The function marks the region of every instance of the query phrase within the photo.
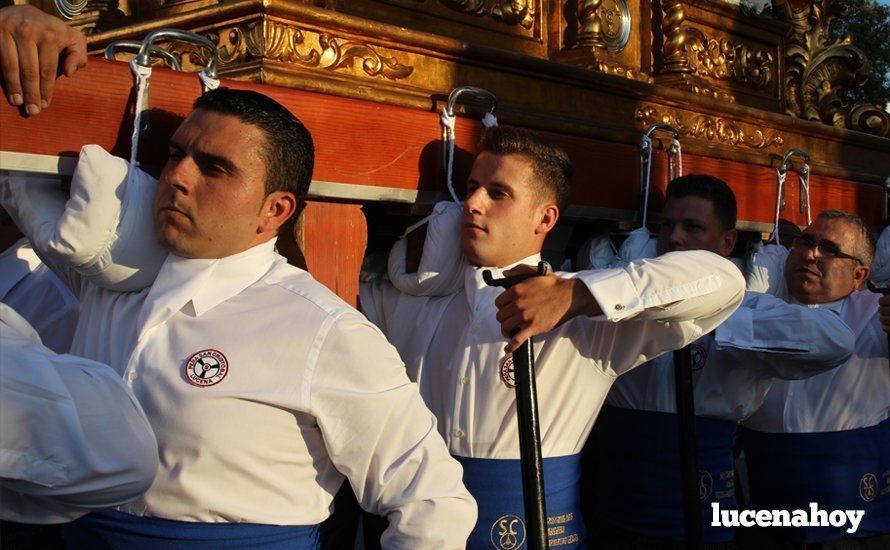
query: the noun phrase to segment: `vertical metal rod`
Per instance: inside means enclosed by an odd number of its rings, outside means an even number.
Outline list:
[[[686,548],[701,550],[704,546],[702,526],[701,501],[699,490],[699,479],[695,430],[695,418],[691,354],[689,346],[675,351],[673,356],[675,381],[676,405],[679,430],[679,443],[681,466],[681,477],[683,492],[684,527]]]
[[[521,469],[527,541],[527,547],[531,550],[547,550],[549,546],[547,535],[547,519],[539,418],[534,366],[533,338],[530,338],[512,353],[514,370]],[[508,288],[530,277],[544,275],[548,270],[546,262],[540,262],[537,273],[494,279],[490,271],[483,272],[483,280],[490,286],[497,286]]]

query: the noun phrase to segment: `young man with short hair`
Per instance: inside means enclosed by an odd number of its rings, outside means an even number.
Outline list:
[[[158,239],[170,252],[152,286],[136,292],[117,292],[94,285],[69,266],[52,265],[80,299],[82,315],[73,346],[74,353],[111,365],[138,398],[156,434],[160,465],[152,487],[139,499],[120,508],[89,514],[64,529],[69,545],[87,547],[318,548],[323,539],[320,524],[330,515],[333,496],[347,478],[363,507],[390,519],[383,543],[394,548],[462,548],[476,517],[475,504],[461,482],[461,468],[449,455],[434,427],[436,421],[407,377],[397,353],[372,324],[302,270],[291,266],[273,249],[278,230],[294,214],[311,181],[314,154],[311,136],[303,124],[280,104],[256,92],[219,88],[200,97],[170,141],[170,156],[160,176],[152,210]],[[26,234],[37,230],[21,223],[29,204],[20,188],[7,181],[0,185],[0,199]],[[29,15],[29,25],[54,26],[54,17]]]
[[[532,279],[541,287],[566,289],[568,297],[556,314],[565,320],[544,330],[523,326],[524,317],[510,306],[539,296],[487,286],[482,273],[489,269],[495,277],[537,265],[545,238],[555,225],[570,196],[571,165],[565,152],[536,133],[514,128],[499,127],[486,130],[469,178],[465,203],[435,210],[421,261],[423,276],[442,276],[434,259],[458,245],[468,263],[445,296],[416,296],[384,284],[363,287],[362,302],[366,312],[385,331],[406,362],[410,378],[417,381],[427,405],[433,410],[449,449],[464,467],[464,481],[479,504],[480,518],[470,538],[469,547],[519,548],[525,536],[512,358],[509,353],[530,336],[537,335],[534,346],[550,545],[577,547],[583,544],[584,528],[579,506],[580,452],[608,390],[618,376],[660,354],[682,346],[714,328],[732,312],[742,297],[744,284],[740,273],[731,263],[707,251],[684,252],[618,269],[575,275],[549,275]],[[393,249],[391,263],[400,264],[400,244]],[[505,336],[520,328],[517,336]]]

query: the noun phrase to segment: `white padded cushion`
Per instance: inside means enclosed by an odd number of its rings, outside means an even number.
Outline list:
[[[646,227],[635,229],[622,244],[615,259],[610,266],[613,268],[623,268],[628,266],[631,261],[642,259],[655,258],[657,255],[657,239],[651,238],[649,231]]]
[[[784,246],[773,244],[765,244],[757,242],[751,249],[747,258],[747,290],[775,295],[783,298],[787,297],[787,288],[784,275],[785,264],[789,251]]]
[[[157,180],[122,159],[113,156],[97,145],[87,145],[82,148],[72,182],[70,196],[67,200],[59,192],[59,178],[16,175],[10,176],[4,194],[4,204],[12,200],[8,208],[19,226],[29,237],[35,249],[50,262],[73,269],[94,284],[116,291],[138,291],[152,284],[168,253],[156,240],[152,215],[152,206]]]
[[[406,241],[404,237],[398,240],[391,250],[388,261],[388,273],[390,281],[399,291],[416,296],[445,296],[455,293],[463,286],[465,269],[469,265],[460,248],[460,224],[463,205],[456,202],[444,201],[436,204],[429,218],[420,265],[416,273],[406,273]]]
[[[575,266],[576,270],[604,269],[610,266],[614,261],[617,256],[609,235],[598,235],[590,238],[581,246],[576,256]]]

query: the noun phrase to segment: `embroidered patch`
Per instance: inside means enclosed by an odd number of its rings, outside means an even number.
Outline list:
[[[217,384],[226,376],[228,369],[227,359],[220,351],[212,349],[207,349],[195,353],[188,359],[185,365],[184,372],[187,380],[193,385],[200,387],[205,387]]]
[[[870,502],[876,498],[877,494],[877,477],[871,473],[867,473],[861,477],[859,485],[859,494],[863,501]]]
[[[490,533],[490,540],[494,548],[498,550],[515,550],[521,548],[525,542],[526,532],[523,520],[515,515],[509,514],[503,516],[496,520],[492,526]]]
[[[515,388],[515,375],[512,354],[502,360],[499,371],[501,379],[508,388]]]
[[[700,500],[703,502],[707,501],[711,494],[713,489],[713,479],[710,473],[706,470],[699,470],[699,486]]]
[[[706,348],[704,346],[697,344],[690,344],[691,368],[693,370],[699,370],[704,368],[708,356]]]

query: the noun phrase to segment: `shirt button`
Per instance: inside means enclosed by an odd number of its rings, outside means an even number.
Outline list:
[[[625,306],[621,304],[616,304],[614,307],[615,310],[619,311],[623,310]]]
[[[461,384],[464,385],[468,385],[469,383],[469,378],[467,377],[462,377],[460,380]]]
[[[464,436],[465,434],[465,432],[459,428],[454,430],[454,436],[460,438]]]

